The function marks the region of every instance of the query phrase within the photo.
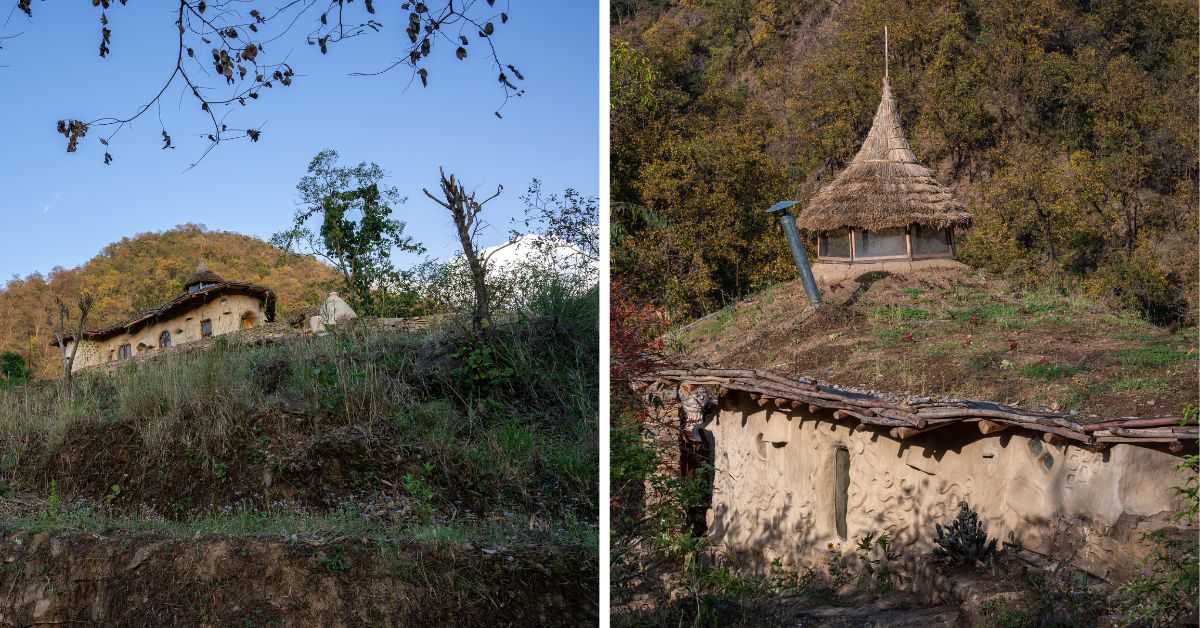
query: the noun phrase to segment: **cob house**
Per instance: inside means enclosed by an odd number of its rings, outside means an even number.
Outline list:
[[[1164,527],[1179,531],[1171,515],[1180,508],[1180,454],[1196,451],[1197,427],[1181,425],[1183,417],[1159,411],[1135,416],[1090,415],[952,396],[914,395],[826,383],[788,369],[745,367],[734,359],[766,361],[781,349],[783,327],[764,332],[769,321],[786,319],[792,344],[810,343],[817,358],[808,365],[818,370],[840,354],[828,339],[856,334],[852,327],[820,327],[808,334],[799,325],[810,308],[795,303],[788,309],[764,310],[767,299],[755,299],[757,309],[744,329],[725,322],[724,354],[693,355],[645,379],[647,402],[666,417],[666,441],[678,439],[679,457],[675,472],[687,476],[711,468],[710,503],[692,514],[692,526],[724,551],[766,571],[774,560],[791,567],[828,565],[830,551],[852,555],[856,541],[868,533],[889,535],[904,558],[914,589],[937,590],[939,578],[928,566],[937,524],[946,525],[967,501],[987,525],[988,534],[1011,552],[1043,557],[1052,556],[1066,529],[1080,548],[1072,563],[1098,579],[1115,579],[1128,574],[1149,551],[1142,534]],[[800,226],[819,233],[819,248],[813,274],[825,285],[857,277],[970,271],[954,258],[954,232],[971,223],[964,206],[916,159],[905,138],[885,74],[880,103],[868,136],[849,166],[814,196],[796,219]],[[914,356],[929,360],[913,342],[866,359],[865,368]],[[922,367],[905,382],[885,382],[885,386],[925,388],[940,372]],[[1187,375],[1179,377],[1182,398],[1195,394]],[[739,320],[736,309],[724,318]]]
[[[260,326],[275,319],[275,295],[269,288],[249,283],[225,280],[201,264],[194,273],[185,279],[182,293],[174,298],[154,308],[142,312],[128,319],[101,329],[85,331],[80,339],[68,336],[63,339],[68,355],[74,343],[80,342],[71,371],[128,360],[138,356],[148,355],[191,342]]]

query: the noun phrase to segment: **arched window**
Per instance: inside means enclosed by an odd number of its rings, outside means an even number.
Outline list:
[[[164,330],[159,337],[159,348],[167,348],[171,346],[171,335],[169,330]]]
[[[240,321],[240,329],[250,329],[255,326],[256,318],[254,313],[250,311],[247,311],[242,314]]]

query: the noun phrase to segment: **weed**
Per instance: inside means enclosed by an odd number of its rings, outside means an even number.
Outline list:
[[[1123,349],[1115,351],[1115,356],[1122,365],[1132,367],[1161,367],[1181,361],[1189,357],[1187,352],[1174,349],[1161,343]]]
[[[1027,364],[1020,367],[1020,372],[1023,376],[1045,380],[1055,380],[1069,377],[1079,371],[1079,368],[1065,366],[1046,362],[1034,362],[1036,363]]]
[[[46,514],[46,518],[52,521],[57,520],[61,512],[61,498],[59,494],[56,480],[51,480],[50,485],[50,489],[47,502]]]
[[[413,511],[418,520],[424,523],[432,519],[434,508],[433,502],[434,492],[432,488],[423,478],[411,474],[407,474],[401,479],[405,490],[413,501],[412,505]]]
[[[351,567],[350,561],[345,555],[343,548],[337,547],[330,552],[323,555],[318,561],[319,564],[329,571],[335,573],[343,573],[349,571]]]

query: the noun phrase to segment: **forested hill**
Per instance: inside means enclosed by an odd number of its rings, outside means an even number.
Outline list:
[[[96,328],[122,320],[139,311],[156,306],[180,293],[185,280],[201,262],[225,279],[258,283],[273,289],[278,297],[277,317],[284,317],[289,310],[316,304],[335,283],[337,277],[330,267],[312,258],[292,255],[282,259],[278,249],[259,239],[227,231],[211,231],[197,225],[182,225],[168,231],[138,234],[107,246],[94,258],[75,269],[56,268],[47,276],[37,274],[10,280],[0,291],[0,351],[16,351],[26,358],[38,375],[50,375],[58,368],[58,360],[51,352],[47,320],[57,294],[73,306],[73,300],[82,290],[94,294],[96,301],[88,328]]]
[[[613,272],[635,298],[666,307],[677,319],[695,317],[793,273],[782,235],[762,210],[784,197],[804,200],[851,159],[868,130],[881,93],[884,25],[890,34],[890,80],[914,153],[966,201],[976,223],[959,250],[964,261],[1018,280],[1052,281],[1164,322],[1195,317],[1197,206],[1197,5],[1191,0],[1016,1],[870,0],[682,0],[650,2],[614,1],[611,68],[612,192],[614,219]]]

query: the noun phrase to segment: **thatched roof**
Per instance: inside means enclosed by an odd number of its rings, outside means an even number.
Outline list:
[[[847,227],[875,230],[900,227],[915,223],[944,228],[969,226],[971,218],[961,203],[954,198],[950,190],[935,180],[931,170],[917,162],[901,127],[896,105],[886,77],[883,82],[882,97],[871,128],[859,151],[848,166],[811,198],[807,206],[797,217],[799,227],[815,231],[824,231]]]
[[[193,274],[186,279],[184,286],[185,290],[193,285],[200,284],[217,284],[225,281],[219,276],[211,271],[202,263],[201,263]]]

